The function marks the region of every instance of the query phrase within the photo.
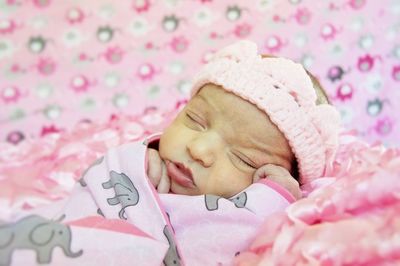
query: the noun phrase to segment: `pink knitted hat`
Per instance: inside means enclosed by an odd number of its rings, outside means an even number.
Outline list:
[[[200,71],[194,78],[192,96],[196,94],[201,87],[208,83],[216,84],[248,101],[264,111],[285,136],[297,160],[300,177],[300,183],[304,184],[322,176],[328,163],[332,161],[337,148],[340,125],[340,116],[335,108],[327,104],[316,105],[317,96],[310,78],[302,66],[290,60],[282,58],[263,58],[258,53],[256,44],[249,41],[239,41],[220,50],[213,57]]]

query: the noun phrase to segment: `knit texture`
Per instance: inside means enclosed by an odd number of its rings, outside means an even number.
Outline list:
[[[338,138],[340,127],[340,115],[333,106],[326,104],[316,105],[317,96],[310,78],[302,66],[290,60],[282,58],[263,58],[258,53],[256,44],[250,41],[242,40],[226,47],[215,53],[213,57],[199,72],[194,78],[191,96],[195,95],[204,84],[211,83],[218,85],[255,105],[266,113],[270,119],[280,130],[287,140],[297,161],[301,184],[307,183],[324,175],[325,168],[333,160],[338,144]]]

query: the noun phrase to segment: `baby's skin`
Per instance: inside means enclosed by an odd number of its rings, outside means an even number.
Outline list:
[[[297,199],[301,197],[299,183],[292,177],[290,173],[294,156],[285,137],[271,121],[265,113],[249,102],[225,90],[214,84],[206,84],[188,103],[172,123],[161,136],[158,150],[148,148],[148,176],[159,193],[171,193],[187,195],[213,194],[227,198],[232,197],[263,177],[281,185]]]

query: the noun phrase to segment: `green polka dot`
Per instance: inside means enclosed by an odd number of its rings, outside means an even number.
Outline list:
[[[158,96],[158,95],[160,91],[160,87],[158,85],[154,85],[152,86],[147,90],[147,94],[151,97],[154,97]]]
[[[9,118],[10,120],[15,121],[15,120],[19,120],[25,117],[26,115],[25,111],[22,109],[18,109],[20,108],[16,109],[10,113]]]
[[[82,108],[83,108],[87,110],[94,109],[96,106],[96,101],[94,99],[90,98],[88,98],[84,99],[81,103]]]
[[[36,92],[37,96],[44,99],[50,97],[52,95],[53,91],[53,86],[51,84],[47,84],[43,83],[42,84],[38,84],[36,88]]]
[[[118,86],[118,85],[120,82],[120,77],[117,73],[113,72],[112,72],[105,74],[104,78],[104,82],[106,86],[112,88]]]
[[[8,49],[8,47],[7,43],[3,42],[0,42],[0,51],[4,51]]]
[[[398,59],[400,59],[400,45],[395,47],[394,47],[393,51],[393,55]]]
[[[106,4],[106,5],[101,6],[98,11],[98,15],[103,18],[108,18],[112,17],[115,13],[114,7],[110,4]]]
[[[66,39],[71,40],[77,39],[75,38],[77,37],[75,32],[68,32],[66,35]]]
[[[342,47],[339,45],[338,44],[334,45],[331,49],[331,53],[334,54],[341,54],[343,51]]]
[[[175,62],[171,62],[168,67],[169,67],[169,71],[173,74],[176,74],[177,75],[182,73],[185,68],[184,64],[181,62],[177,61]]]

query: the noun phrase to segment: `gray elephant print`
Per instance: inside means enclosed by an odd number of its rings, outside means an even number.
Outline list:
[[[31,215],[23,218],[15,223],[8,223],[0,225],[0,265],[10,265],[12,259],[12,255],[15,250],[22,249],[30,249],[36,251],[37,263],[41,264],[50,263],[51,261],[53,249],[57,246],[59,246],[67,257],[75,258],[81,256],[83,253],[82,249],[76,252],[71,251],[72,234],[69,226],[59,223],[65,216],[61,217],[61,219],[54,221],[35,215]]]
[[[101,209],[99,207],[97,210],[97,214],[101,216],[105,217],[105,216]]]
[[[205,205],[208,211],[213,211],[218,209],[218,202],[222,197],[214,195],[208,194],[206,194],[205,197]],[[234,203],[237,208],[244,208],[246,204],[247,200],[247,193],[245,192],[243,192],[238,195],[232,198],[228,199],[230,201]]]
[[[106,182],[102,183],[102,188],[107,189],[114,188],[115,192],[115,196],[112,198],[108,198],[107,201],[109,205],[116,205],[121,203],[122,207],[119,213],[119,217],[126,220],[127,219],[125,211],[125,208],[137,205],[139,201],[139,195],[138,191],[130,179],[126,174],[122,173],[118,173],[114,171],[110,171],[110,180]]]
[[[81,177],[78,181],[82,187],[86,187],[87,185],[86,180],[85,182],[84,177]]]
[[[245,192],[243,192],[238,195],[234,197],[229,199],[229,200],[233,202],[237,208],[244,208],[246,204],[247,200],[247,193]]]
[[[181,259],[177,250],[177,247],[174,241],[173,234],[166,224],[163,230],[163,232],[167,239],[169,244],[169,247],[163,261],[164,265],[168,266],[177,265],[181,265]]]
[[[85,176],[89,170],[93,167],[102,163],[104,159],[104,156],[97,158],[83,173],[82,176],[78,181],[82,187],[86,187],[87,185],[86,181],[84,179]]]
[[[218,200],[222,197],[218,196],[209,194],[206,194],[205,197],[205,205],[208,211],[213,211],[218,209]]]

